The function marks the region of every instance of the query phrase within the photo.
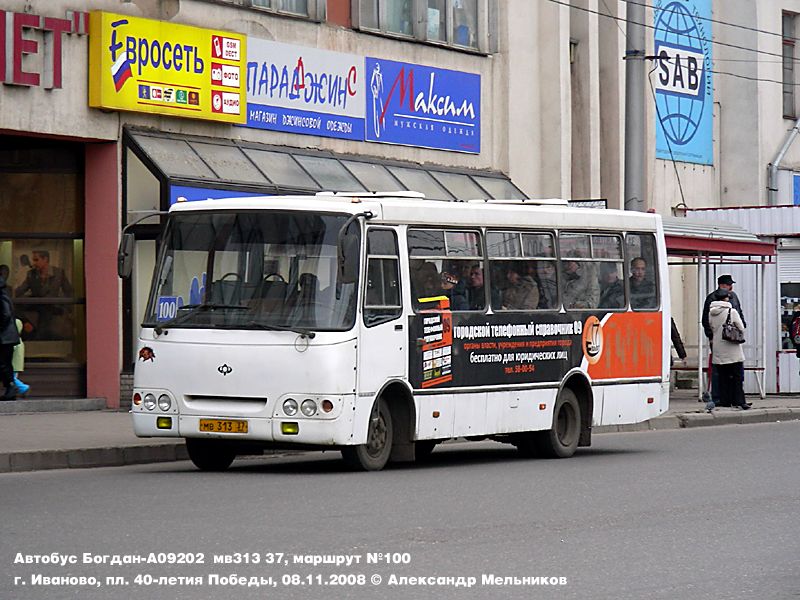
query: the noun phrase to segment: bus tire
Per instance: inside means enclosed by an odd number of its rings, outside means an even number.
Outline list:
[[[429,459],[437,443],[435,440],[420,440],[415,442],[415,460],[418,462],[423,462]]]
[[[567,458],[572,456],[577,449],[581,431],[581,416],[579,402],[574,392],[568,388],[563,388],[560,393],[555,405],[553,419],[553,427],[549,430],[536,432],[532,438],[537,455],[549,458]]]
[[[366,444],[345,447],[341,450],[344,461],[353,469],[367,471],[374,471],[381,470],[387,463],[392,450],[393,436],[393,429],[391,413],[387,403],[383,398],[378,398],[378,413],[376,418],[370,417]]]
[[[186,443],[187,451],[190,459],[199,470],[217,472],[225,471],[232,463],[236,456],[235,450],[231,447],[223,442],[212,440],[193,438],[187,438]]]

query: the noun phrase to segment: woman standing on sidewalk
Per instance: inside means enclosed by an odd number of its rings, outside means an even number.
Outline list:
[[[710,304],[709,319],[713,332],[712,351],[712,362],[718,370],[719,378],[719,389],[720,404],[733,406],[745,410],[749,409],[750,405],[746,403],[743,388],[743,371],[744,355],[741,344],[728,341],[722,337],[723,327],[729,318],[734,327],[743,333],[746,328],[737,310],[732,307],[728,290],[718,289],[715,294],[715,300]]]

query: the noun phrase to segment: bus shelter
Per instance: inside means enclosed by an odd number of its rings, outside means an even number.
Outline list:
[[[698,359],[696,368],[698,377],[698,399],[702,399],[707,387],[704,371],[710,376],[710,362],[707,358],[708,348],[701,321],[706,296],[717,287],[716,279],[724,267],[736,266],[740,269],[744,267],[754,270],[755,288],[748,291],[748,296],[752,301],[747,305],[754,307],[755,311],[751,310],[748,320],[753,319],[759,324],[756,339],[748,339],[747,344],[752,348],[751,359],[745,361],[745,371],[754,373],[760,397],[765,398],[765,375],[767,360],[767,302],[766,267],[775,261],[776,247],[774,242],[763,241],[754,234],[740,226],[728,223],[715,223],[687,217],[663,217],[663,224],[669,266],[692,267],[697,268],[696,302],[697,306]],[[686,370],[694,367],[677,367],[672,370]]]

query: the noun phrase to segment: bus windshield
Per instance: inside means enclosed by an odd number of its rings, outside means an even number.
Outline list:
[[[143,325],[176,328],[207,328],[336,331],[351,329],[355,321],[357,282],[342,283],[339,279],[337,256],[337,236],[348,215],[286,211],[208,212],[173,213],[167,225]],[[347,233],[359,234],[358,224],[353,223]]]

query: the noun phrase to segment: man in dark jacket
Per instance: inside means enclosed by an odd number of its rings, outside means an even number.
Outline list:
[[[14,379],[12,360],[14,348],[20,340],[15,321],[13,304],[7,289],[5,277],[0,276],[0,380],[5,387],[5,393],[0,400],[15,400],[18,391]]]
[[[710,324],[709,317],[710,306],[713,301],[717,300],[719,295],[727,295],[729,301],[734,309],[738,312],[745,327],[747,326],[738,296],[733,291],[733,286],[735,282],[730,274],[719,275],[717,281],[718,285],[718,289],[710,293],[705,300],[701,321],[704,332],[709,341],[709,347],[713,338],[713,330]],[[717,369],[712,364],[711,369],[711,395],[715,405],[720,406],[719,386]]]

